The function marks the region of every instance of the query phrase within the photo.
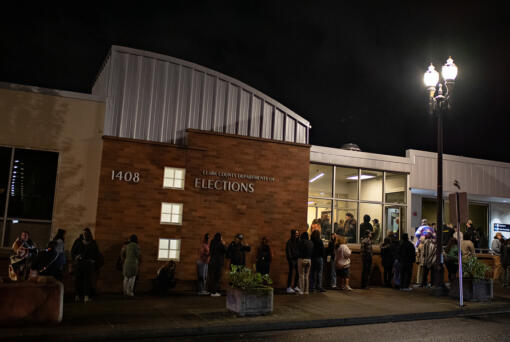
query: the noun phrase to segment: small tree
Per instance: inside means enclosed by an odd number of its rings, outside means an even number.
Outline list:
[[[464,276],[466,278],[480,279],[485,280],[490,278],[489,274],[492,268],[483,263],[475,257],[470,257],[468,258],[463,258],[462,265]]]

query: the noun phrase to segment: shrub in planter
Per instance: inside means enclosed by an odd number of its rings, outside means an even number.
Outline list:
[[[468,258],[463,258],[462,262],[463,270],[463,296],[465,301],[488,301],[492,299],[493,295],[493,282],[490,276],[491,268],[483,263],[475,257]],[[458,281],[453,281],[450,290],[450,295],[457,298],[459,297],[459,292]]]
[[[229,275],[230,285],[227,289],[226,305],[228,310],[236,313],[241,316],[250,315],[259,315],[273,312],[273,288],[271,287],[272,281],[269,275],[262,275],[246,267],[232,265]]]

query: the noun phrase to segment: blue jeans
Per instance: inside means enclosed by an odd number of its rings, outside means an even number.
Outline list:
[[[197,284],[198,292],[202,292],[206,291],[206,286],[208,270],[208,264],[203,262],[204,261],[199,260],[198,262],[197,260]]]
[[[310,276],[310,290],[317,289],[321,289],[323,288],[322,284],[323,262],[323,258],[321,257],[315,257],[317,258],[312,258],[311,263],[312,264]]]
[[[331,287],[336,287],[337,283],[337,278],[336,269],[335,260],[334,258],[330,260],[330,266],[331,272],[330,279],[331,283]]]

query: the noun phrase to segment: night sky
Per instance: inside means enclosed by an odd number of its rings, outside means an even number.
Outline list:
[[[0,81],[88,93],[111,45],[120,45],[170,55],[208,67],[240,80],[272,97],[308,120],[312,126],[310,140],[311,144],[336,147],[351,141],[358,144],[363,151],[403,156],[408,148],[435,151],[435,129],[432,117],[427,113],[423,74],[432,61],[438,70],[450,54],[459,68],[452,111],[444,121],[444,153],[510,162],[509,143],[510,22],[508,12],[502,5],[490,5],[488,1],[478,3],[418,2],[397,6],[385,1],[376,6],[368,2],[312,1],[303,2],[243,1],[230,2],[171,1],[169,8],[127,3],[79,7],[73,3],[67,8],[31,7],[26,3],[3,13],[0,23]]]

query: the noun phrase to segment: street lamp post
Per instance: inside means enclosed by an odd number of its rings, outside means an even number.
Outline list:
[[[443,276],[442,250],[443,240],[442,242],[443,221],[443,126],[443,117],[448,111],[450,107],[450,101],[453,91],[454,82],[457,75],[457,66],[453,63],[453,59],[450,57],[442,68],[442,74],[443,80],[441,83],[438,73],[432,64],[428,68],[424,75],[424,82],[427,88],[429,99],[429,113],[434,115],[436,119],[437,131],[437,201],[436,242],[437,249],[436,253],[435,282],[436,287],[444,287]]]

